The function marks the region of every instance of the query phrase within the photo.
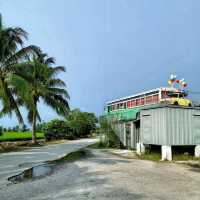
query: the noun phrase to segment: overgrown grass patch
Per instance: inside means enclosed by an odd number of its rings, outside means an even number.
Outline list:
[[[14,141],[27,140],[31,140],[32,138],[32,133],[30,132],[4,132],[6,133],[2,133],[4,134],[0,136],[0,142],[7,141]],[[42,133],[37,133],[36,136],[37,134],[37,139],[42,139],[44,138],[44,134]]]
[[[174,154],[172,157],[174,161],[188,161],[189,160],[200,161],[200,158],[195,157],[195,156],[184,154]]]
[[[66,156],[62,158],[62,160],[72,162],[81,158],[83,158],[87,156],[88,154],[89,153],[85,150],[82,149],[74,152],[72,152],[70,153]]]
[[[50,161],[50,163],[59,164],[59,163],[68,162],[73,162],[80,159],[85,158],[90,155],[92,154],[87,150],[85,149],[81,149],[70,153],[63,157],[53,161]]]
[[[138,158],[140,159],[147,160],[156,161],[160,161],[161,159],[161,153],[153,152],[150,152],[143,154],[139,156],[138,154]],[[181,161],[194,160],[198,160],[197,158],[190,156],[186,156],[182,154],[177,154],[172,157],[173,159],[173,161]]]
[[[88,148],[95,149],[101,149],[110,148],[108,147],[103,143],[101,142],[98,142],[93,144],[92,144],[88,146]]]
[[[161,154],[157,152],[149,152],[144,154],[143,154],[139,156],[138,154],[137,156],[138,158],[144,160],[146,160],[157,161],[157,162],[161,160]]]
[[[190,154],[179,153],[175,153],[173,154],[172,155],[172,161],[199,161],[200,163],[200,158],[198,158]],[[158,161],[162,160],[161,159],[161,151],[160,153],[158,152],[150,151],[152,152],[147,151],[146,153],[141,155],[140,157],[138,154],[138,158],[145,160]]]

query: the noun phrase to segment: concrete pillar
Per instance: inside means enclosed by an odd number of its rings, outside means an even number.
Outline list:
[[[136,152],[139,156],[140,155],[145,153],[145,148],[144,144],[139,142],[139,143],[136,144]]]
[[[162,150],[161,148],[162,152],[162,161],[166,160],[171,161],[172,161],[172,151],[171,146],[162,146]]]
[[[123,138],[124,141],[123,143],[125,147],[126,145],[126,123],[123,123],[124,133],[124,140]]]
[[[135,143],[134,138],[134,124],[135,123],[131,122],[131,148],[134,148],[135,146],[134,141]]]
[[[196,145],[195,148],[195,157],[200,157],[200,145]]]

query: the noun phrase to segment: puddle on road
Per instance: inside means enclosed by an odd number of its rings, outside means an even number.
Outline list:
[[[31,168],[26,170],[19,174],[8,178],[8,182],[9,181],[13,183],[17,183],[22,182],[28,180],[32,180],[40,178],[42,178],[51,174],[52,174],[53,170],[55,165],[53,164],[45,164],[41,165],[35,166]]]
[[[30,180],[33,180],[45,177],[50,175],[56,170],[58,170],[61,165],[67,162],[72,162],[76,160],[80,159],[89,155],[90,155],[89,152],[84,149],[79,150],[74,152],[72,152],[62,158],[53,161],[49,161],[43,164],[35,166],[26,170],[25,170],[21,173],[8,178],[8,182],[9,181],[12,183],[18,183]]]

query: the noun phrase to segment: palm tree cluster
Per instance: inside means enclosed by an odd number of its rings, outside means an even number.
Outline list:
[[[24,105],[28,112],[28,119],[32,126],[32,142],[36,144],[36,132],[35,132],[37,120],[41,120],[38,108],[38,102],[41,101],[52,108],[60,115],[67,115],[69,108],[68,102],[69,98],[68,92],[65,88],[65,83],[61,79],[57,77],[58,73],[65,72],[65,68],[62,66],[55,66],[55,59],[42,52],[40,48],[34,45],[24,47],[24,42],[27,38],[28,35],[26,31],[19,27],[5,27],[2,22],[2,18],[0,14],[0,98],[2,106],[0,113],[0,117],[7,114],[12,115],[13,111],[16,115],[20,125],[23,126],[24,122],[22,115],[19,108]]]

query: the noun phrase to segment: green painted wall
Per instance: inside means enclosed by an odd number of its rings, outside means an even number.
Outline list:
[[[147,105],[139,107],[134,108],[120,109],[115,111],[107,112],[107,110],[105,114],[107,118],[107,119],[117,121],[128,121],[135,120],[141,109],[157,107],[159,105],[157,104],[153,104],[151,105]]]

